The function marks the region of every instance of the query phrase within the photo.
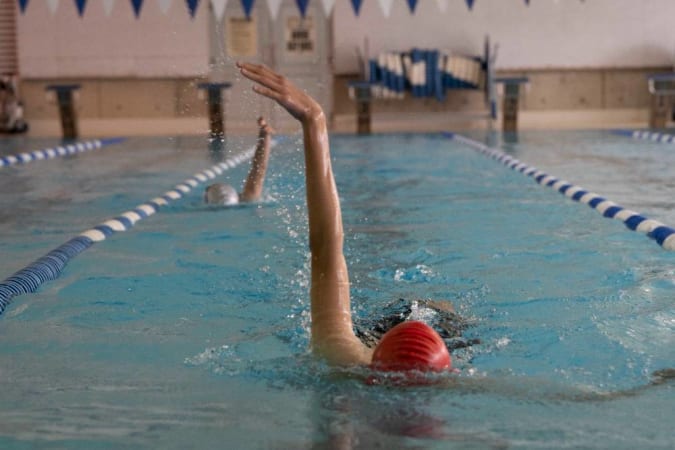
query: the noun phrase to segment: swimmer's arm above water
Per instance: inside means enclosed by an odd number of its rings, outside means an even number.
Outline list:
[[[371,352],[354,334],[351,317],[348,271],[343,253],[343,231],[340,204],[331,166],[326,118],[320,105],[309,95],[296,87],[283,76],[262,65],[246,63],[237,63],[242,75],[257,83],[253,86],[254,91],[275,101],[301,123],[303,128],[307,199],[309,222],[309,240],[311,255],[311,287],[312,347],[314,352],[323,357],[331,364],[340,365],[369,364],[371,360]]]
[[[245,202],[251,202],[259,200],[261,195],[269,158],[271,134],[274,133],[272,129],[266,122],[263,117],[258,117],[259,133],[255,152],[249,173],[245,182],[243,190],[240,196],[240,201]]]

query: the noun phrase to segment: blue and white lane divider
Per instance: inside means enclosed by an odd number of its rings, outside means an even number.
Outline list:
[[[675,143],[675,135],[666,133],[650,131],[651,130],[613,130],[612,133],[620,135],[630,137],[636,139],[646,140],[659,143]]]
[[[667,250],[675,250],[675,229],[655,220],[649,219],[638,213],[623,207],[581,187],[555,177],[528,165],[495,148],[491,148],[479,142],[454,133],[447,132],[442,135],[466,145],[514,170],[531,177],[540,185],[549,187],[575,201],[586,204],[597,211],[605,217],[620,220],[631,230],[645,233],[649,237],[653,239],[663,248]]]
[[[0,283],[0,316],[16,296],[29,293],[35,292],[42,283],[58,278],[69,261],[95,243],[102,241],[116,232],[125,231],[131,228],[139,221],[154,214],[162,207],[182,197],[200,184],[212,179],[226,171],[237,166],[254,155],[255,146],[245,151],[231,157],[220,163],[198,173],[178,184],[171,190],[140,205],[133,209],[83,232],[22,269]]]
[[[24,164],[29,162],[48,159],[52,159],[63,156],[76,154],[98,149],[105,146],[122,142],[125,138],[108,138],[106,139],[98,139],[64,145],[60,145],[52,148],[47,148],[30,152],[26,152],[15,155],[4,156],[0,157],[0,168],[20,164]]]

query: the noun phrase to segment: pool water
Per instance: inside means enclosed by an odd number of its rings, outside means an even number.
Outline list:
[[[453,364],[462,371],[439,386],[400,388],[365,385],[358,376],[336,372],[308,354],[308,246],[300,135],[286,137],[273,149],[262,203],[223,209],[202,205],[202,186],[126,231],[96,244],[70,262],[61,277],[42,286],[37,293],[17,297],[0,318],[0,448],[491,448],[673,448],[673,383],[649,387],[652,371],[675,366],[674,256],[648,238],[461,145],[437,135],[332,136],[334,169],[342,202],[346,253],[352,286],[352,306],[357,320],[372,318],[396,298],[448,299],[472,323],[466,334],[482,343],[453,353]],[[224,157],[252,146],[252,138],[231,138],[220,152],[204,138],[134,139],[87,154],[1,169],[0,268],[5,278],[77,234],[157,196]],[[603,132],[522,132],[516,140],[474,133],[523,161],[671,226],[675,224],[671,176],[675,153],[670,145],[633,140]],[[245,163],[223,174],[219,180],[240,187],[249,167]]]

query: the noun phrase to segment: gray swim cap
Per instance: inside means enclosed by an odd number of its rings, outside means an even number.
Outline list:
[[[206,187],[204,194],[204,199],[207,204],[220,205],[235,205],[239,203],[239,195],[233,187],[227,184],[219,183],[215,183]]]

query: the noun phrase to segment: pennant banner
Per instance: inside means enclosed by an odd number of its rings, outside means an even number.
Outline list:
[[[218,20],[222,20],[228,0],[210,0],[214,14]],[[272,20],[276,20],[283,0],[266,0]],[[377,0],[384,16],[389,17],[395,0]],[[250,18],[254,8],[255,0],[240,0],[242,7],[247,18]],[[190,17],[194,18],[201,0],[185,0]],[[296,5],[302,17],[305,17],[311,0],[295,0]],[[320,0],[326,17],[330,16],[334,8],[335,0]],[[139,19],[144,0],[130,0],[135,17]],[[60,0],[44,0],[52,16],[56,14],[60,4]],[[84,15],[88,0],[73,0],[80,17]],[[101,0],[106,17],[110,15],[116,0]],[[161,12],[166,15],[172,4],[173,0],[157,0]],[[350,0],[355,15],[359,16],[364,0]],[[16,0],[21,14],[25,14],[31,0]],[[435,0],[440,13],[446,13],[448,9],[448,0]],[[406,0],[410,13],[414,14],[420,0]],[[468,9],[473,10],[476,0],[465,0]],[[531,0],[524,0],[525,6],[530,7]],[[586,0],[580,0],[582,4]],[[561,0],[552,0],[556,2]]]
[[[393,0],[378,0],[379,4],[384,16],[388,18],[390,15],[391,9],[393,4]]]
[[[270,14],[271,17],[273,21],[276,21],[281,4],[283,0],[267,0],[268,7]]]
[[[110,16],[111,13],[114,5],[115,0],[102,0],[103,2],[103,6],[104,12],[106,16]]]
[[[223,16],[227,5],[228,0],[211,0],[211,2],[213,10],[215,17],[219,22],[222,21]]]
[[[133,8],[134,13],[137,19],[138,18],[139,18],[142,6],[143,0],[130,0]]]
[[[46,0],[47,5],[49,10],[53,16],[58,8],[59,0]]]
[[[254,5],[255,0],[241,0],[242,6],[244,10],[245,14],[247,18],[250,18],[251,12]]]
[[[166,15],[171,6],[172,2],[172,0],[158,0],[159,8],[162,13],[162,14]]]
[[[333,7],[334,3],[335,0],[322,0],[324,11],[325,16],[328,17],[332,12]]]
[[[408,5],[411,13],[414,14],[417,3],[417,0],[407,0]]]
[[[296,4],[297,4],[299,11],[300,9],[301,17],[303,17],[304,18],[306,14],[306,10],[309,2],[309,0],[296,0]]]
[[[199,2],[199,0],[186,0],[187,6],[191,17],[194,18]]]
[[[358,17],[360,10],[362,4],[362,0],[351,0],[354,12]]]
[[[86,0],[75,0],[76,6],[77,7],[79,16],[81,17],[83,16],[86,5]]]

